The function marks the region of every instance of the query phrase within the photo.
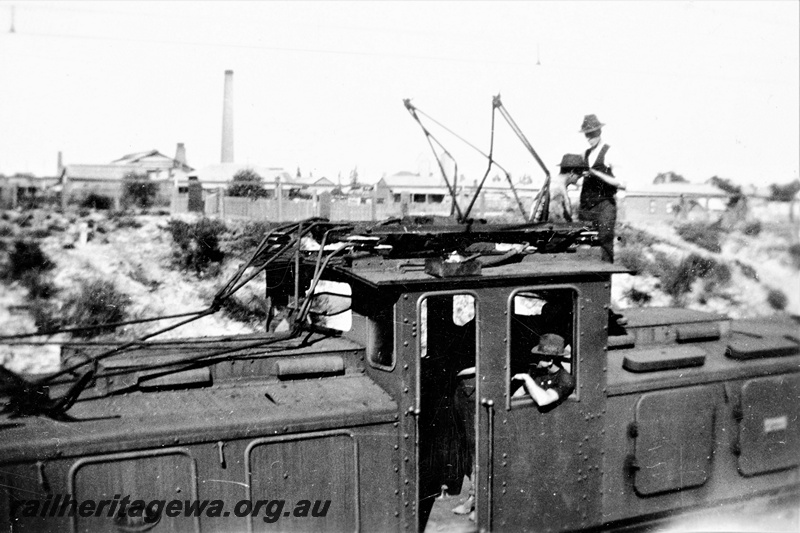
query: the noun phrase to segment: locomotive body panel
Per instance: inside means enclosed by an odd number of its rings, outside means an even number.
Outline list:
[[[627,520],[653,518],[682,511],[738,505],[747,500],[761,497],[767,499],[782,491],[797,492],[800,484],[800,445],[798,441],[797,388],[800,377],[800,356],[777,352],[771,357],[742,360],[730,357],[730,346],[744,336],[737,324],[717,315],[675,312],[675,323],[669,322],[669,309],[641,309],[629,314],[628,333],[636,339],[634,348],[608,351],[608,417],[604,441],[603,516],[607,523],[623,523]],[[689,349],[702,353],[703,364],[649,371],[630,371],[625,362],[635,356],[670,357],[678,349]],[[764,337],[785,338],[795,331],[794,324],[776,321],[759,330]],[[678,344],[687,325],[691,325],[695,331]],[[754,336],[756,331],[748,325],[746,334]],[[748,444],[741,448],[743,435]]]
[[[398,441],[392,422],[342,429],[269,435],[141,449],[121,453],[89,455],[45,461],[4,464],[0,478],[5,487],[0,504],[0,525],[7,531],[116,531],[120,525],[108,512],[109,506],[95,514],[70,516],[69,509],[62,516],[54,510],[70,495],[79,502],[110,500],[116,495],[129,496],[131,502],[140,499],[147,503],[156,500],[206,503],[205,511],[196,516],[182,514],[171,518],[162,514],[157,526],[164,531],[258,531],[274,529],[278,516],[268,516],[263,508],[256,515],[236,516],[236,502],[284,501],[279,524],[281,530],[350,531],[396,531],[401,501],[394,489],[400,484],[394,467],[400,462],[397,450]],[[300,519],[288,514],[300,500],[330,503],[325,516]],[[52,514],[27,516],[20,504],[26,500],[49,501],[54,501]],[[216,516],[207,512],[216,500],[224,503],[224,514]]]

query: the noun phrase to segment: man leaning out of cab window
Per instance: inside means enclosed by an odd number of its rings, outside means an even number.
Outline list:
[[[528,373],[518,373],[512,376],[512,388],[521,382],[521,384],[513,394],[512,397],[522,397],[527,392],[536,404],[540,407],[555,406],[572,393],[575,387],[575,381],[569,370],[564,368],[569,365],[571,357],[569,346],[565,350],[565,339],[559,335],[549,333],[541,336],[539,344],[531,350],[530,369]]]

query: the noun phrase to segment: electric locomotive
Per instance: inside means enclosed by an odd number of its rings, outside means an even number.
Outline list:
[[[376,225],[344,226],[317,219],[281,227],[266,236],[248,264],[218,293],[212,308],[259,270],[266,272],[267,293],[274,305],[292,309],[292,326],[284,333],[176,341],[146,340],[87,351],[64,350],[64,370],[48,378],[4,374],[0,448],[0,525],[10,531],[421,531],[443,485],[455,493],[475,465],[476,527],[483,531],[574,531],[643,529],[691,513],[789,509],[788,527],[796,527],[800,485],[800,343],[795,321],[732,321],[723,316],[681,309],[627,309],[624,321],[610,309],[611,276],[625,269],[601,260],[590,234],[579,224],[490,225],[477,220],[462,224],[406,219]],[[569,348],[569,370],[577,385],[570,396],[549,411],[513,394],[512,370],[546,332],[561,334]],[[455,375],[464,365],[476,367],[475,448],[465,452],[452,404]],[[145,502],[137,514],[122,506],[123,499]],[[347,317],[336,330],[323,315]],[[187,505],[209,504],[205,511],[186,514]],[[87,513],[73,508],[93,501]]]

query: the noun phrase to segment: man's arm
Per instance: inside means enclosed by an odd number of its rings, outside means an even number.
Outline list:
[[[530,375],[525,373],[520,373],[513,376],[514,379],[519,379],[524,382],[524,386],[535,403],[541,407],[543,407],[559,400],[559,395],[557,391],[553,389],[544,389],[538,385]]]
[[[617,179],[614,177],[599,171],[595,169],[589,169],[587,172],[597,177],[608,184],[618,189],[626,190],[626,185],[622,181]]]

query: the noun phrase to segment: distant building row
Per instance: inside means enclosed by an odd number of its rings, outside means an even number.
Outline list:
[[[37,178],[26,175],[0,178],[0,205],[7,207],[46,191],[58,195],[65,200],[79,200],[91,193],[112,198],[118,206],[124,177],[133,173],[159,183],[160,204],[168,204],[173,195],[186,193],[190,177],[196,177],[205,191],[217,191],[226,188],[235,174],[243,169],[251,169],[264,179],[265,186],[273,191],[279,186],[283,197],[298,197],[293,193],[314,194],[326,191],[339,192],[357,203],[375,202],[381,204],[406,202],[424,212],[447,210],[450,203],[450,192],[440,176],[431,174],[427,176],[405,171],[383,177],[374,184],[357,187],[339,186],[327,178],[296,177],[282,168],[236,163],[219,163],[196,169],[187,164],[185,145],[178,143],[174,158],[155,150],[128,154],[107,164],[62,164],[59,156],[58,175],[51,178]],[[629,190],[621,203],[621,219],[645,221],[668,221],[678,219],[712,218],[726,210],[730,195],[713,185],[682,182],[666,182]],[[482,210],[495,211],[513,203],[508,187],[503,184],[492,183],[485,187]],[[460,203],[466,204],[474,192],[475,182],[461,179],[456,190]],[[518,187],[520,197],[528,200],[538,191],[532,185]]]

